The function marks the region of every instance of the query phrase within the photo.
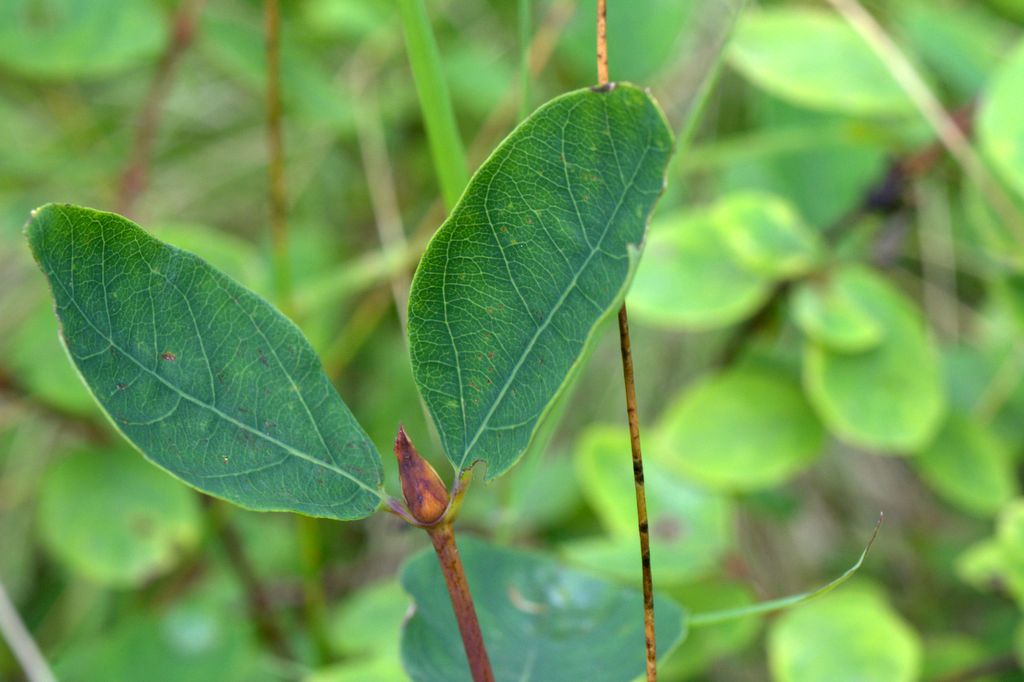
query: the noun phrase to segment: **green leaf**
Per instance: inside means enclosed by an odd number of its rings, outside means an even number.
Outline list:
[[[771,292],[771,280],[749,270],[739,263],[720,232],[708,209],[675,214],[658,220],[652,228],[644,259],[639,267],[628,298],[630,312],[636,319],[652,325],[693,330],[704,330],[727,326],[747,317],[765,301]]]
[[[277,678],[269,662],[265,660],[256,645],[252,630],[245,618],[245,611],[237,606],[243,599],[239,594],[229,600],[212,593],[205,584],[200,595],[191,594],[158,613],[129,613],[118,619],[112,629],[77,641],[60,648],[54,662],[55,674],[64,682],[133,682],[140,679],[140,673],[149,682],[245,682]]]
[[[818,9],[804,8],[777,8],[747,13],[739,23],[730,46],[729,58],[732,65],[757,86],[780,98],[809,108],[867,116],[902,115],[914,112],[913,105],[884,63],[852,28],[838,16]]]
[[[62,79],[106,77],[155,57],[163,47],[166,39],[165,22],[158,7],[148,0],[135,0],[127,3],[115,0],[4,0],[0,5],[0,67],[30,78],[47,79]]]
[[[730,501],[682,480],[664,465],[666,458],[660,451],[660,443],[648,448],[645,457],[645,483],[652,548],[652,570],[657,585],[676,584],[706,574],[717,566],[732,544],[733,508]],[[612,538],[585,540],[567,544],[564,549],[573,561],[611,576],[634,579],[639,555],[634,487],[628,434],[622,427],[602,426],[589,427],[576,448],[577,477],[585,497]]]
[[[496,680],[526,682],[582,680],[593,682],[628,682],[644,672],[644,644],[641,594],[633,589],[620,587],[563,567],[543,556],[493,546],[468,537],[458,543]],[[436,557],[428,550],[412,558],[402,571],[402,584],[415,601],[415,613],[407,622],[402,637],[402,657],[406,670],[415,682],[451,682],[470,679],[464,651]],[[658,652],[662,656],[671,651],[685,633],[685,613],[671,600],[656,598]]]
[[[922,477],[940,496],[967,512],[980,516],[993,516],[1018,493],[1013,460],[1011,454],[1002,442],[988,429],[979,422],[958,414],[950,414],[944,425],[933,440],[913,461]]]
[[[384,657],[378,658],[349,660],[345,662],[315,671],[304,677],[302,682],[391,682],[406,679],[398,658]]]
[[[812,341],[833,351],[842,352],[863,352],[878,346],[883,339],[883,328],[858,301],[856,288],[858,281],[856,275],[848,276],[856,271],[841,269],[822,279],[814,279],[802,282],[794,290],[792,296],[792,311],[795,322]]]
[[[911,682],[918,679],[921,662],[921,646],[918,636],[888,604],[880,593],[862,588],[848,589],[785,614],[774,622],[769,632],[768,643],[769,662],[773,680],[781,682]]]
[[[844,277],[847,291],[856,304],[870,315],[883,329],[884,338],[877,347],[858,353],[837,352],[813,341],[806,343],[804,362],[804,384],[812,404],[828,427],[838,436],[852,444],[876,450],[881,454],[907,454],[927,444],[941,425],[945,404],[938,354],[917,309],[885,280],[866,268],[851,266],[837,276]]]
[[[741,264],[752,272],[775,279],[786,279],[805,274],[816,266],[822,255],[822,249],[817,235],[807,226],[789,203],[780,197],[766,192],[742,191],[727,195],[716,203],[713,210],[714,220],[728,246]]]
[[[656,437],[660,450],[667,454],[666,463],[680,473],[715,489],[747,491],[779,485],[812,464],[820,456],[824,441],[824,431],[802,393],[799,383],[783,371],[766,367],[742,367],[708,377],[687,390],[666,410],[657,427]]]
[[[447,457],[461,473],[479,460],[487,463],[487,477],[493,478],[508,470],[524,452],[539,422],[579,364],[598,325],[615,310],[627,286],[651,211],[661,191],[673,140],[664,119],[653,100],[637,87],[622,83],[603,91],[581,90],[562,95],[539,109],[510,135],[475,174],[458,205],[429,244],[415,275],[410,296],[408,329],[414,376],[440,434]]]
[[[672,653],[659,668],[659,676],[667,680],[702,679],[699,675],[715,662],[734,652],[739,652],[752,644],[762,627],[762,620],[754,618],[743,618],[692,629],[687,634],[685,644]],[[674,588],[670,592],[671,596],[689,612],[701,612],[750,606],[754,601],[753,591],[748,584],[715,577],[711,579]]]
[[[302,332],[266,302],[194,256],[153,239],[134,223],[115,215],[72,206],[51,204],[37,210],[26,228],[30,246],[51,287],[63,331],[62,338],[82,378],[113,423],[148,459],[200,490],[253,509],[290,511],[339,519],[363,518],[374,511],[381,501],[381,462],[371,443],[334,390]]]
[[[1021,94],[1024,90],[1024,41],[1021,41],[993,74],[987,88],[978,117],[978,136],[982,150],[998,172],[1020,195],[1024,197],[1024,121],[1020,115]]]
[[[136,586],[173,568],[184,555],[197,546],[200,537],[201,523],[196,498],[189,489],[168,478],[133,455],[116,450],[80,452],[63,459],[47,472],[40,493],[38,522],[41,536],[48,550],[75,572],[99,584],[120,587]]]
[[[895,21],[912,46],[930,68],[948,84],[954,95],[954,101],[966,101],[978,95],[994,65],[1002,58],[1017,34],[1012,25],[999,19],[981,3],[959,4],[953,12],[948,5],[927,0],[915,0],[911,2],[896,4],[893,8]]]

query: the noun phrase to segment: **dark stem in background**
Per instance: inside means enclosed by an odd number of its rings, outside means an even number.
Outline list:
[[[258,635],[272,650],[278,656],[285,660],[292,660],[292,655],[282,632],[277,625],[272,612],[270,601],[259,580],[246,553],[242,541],[233,525],[228,521],[225,503],[210,497],[203,496],[203,502],[206,507],[231,568],[242,584],[250,614],[255,623]]]
[[[280,304],[288,314],[291,290],[287,228],[287,210],[284,171],[284,155],[282,125],[282,111],[280,77],[280,21],[278,0],[265,0],[266,91],[266,126],[268,149],[268,181],[271,239],[273,257],[275,285]]]
[[[655,682],[657,678],[657,663],[653,587],[651,568],[650,541],[638,412],[627,308],[624,300],[618,315],[621,353],[635,490],[641,559],[644,619],[646,674],[648,682]],[[597,0],[597,43],[596,47],[598,86],[605,86],[609,83],[607,42],[607,11],[606,0]]]
[[[183,0],[169,22],[168,43],[160,59],[135,124],[135,130],[129,162],[120,176],[115,211],[132,218],[137,200],[147,187],[154,141],[160,122],[162,107],[174,81],[181,58],[194,40],[198,22],[205,0]]]
[[[280,61],[281,24],[278,0],[265,0],[264,17],[266,72],[266,130],[268,150],[268,190],[272,257],[277,306],[287,315],[293,315],[287,215],[287,199],[285,183],[285,160],[282,124],[282,107]],[[320,663],[326,663],[331,658],[325,626],[326,618],[326,598],[321,576],[322,560],[320,523],[318,519],[301,515],[294,515],[301,550],[300,557],[302,568],[305,602],[305,619]]]
[[[467,580],[456,543],[452,524],[464,489],[458,479],[451,495],[433,468],[415,449],[404,430],[400,426],[394,445],[401,485],[407,509],[402,509],[398,502],[391,501],[391,511],[411,524],[423,528],[431,538],[448,591],[472,677],[475,682],[494,682],[494,677]]]

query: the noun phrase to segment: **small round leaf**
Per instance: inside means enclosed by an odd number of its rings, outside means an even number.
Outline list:
[[[727,244],[740,263],[753,272],[776,279],[792,278],[806,273],[816,265],[821,255],[821,246],[817,236],[804,222],[788,202],[770,193],[755,191],[741,191],[728,195],[714,206],[713,217]]]
[[[824,431],[801,391],[799,383],[780,370],[744,367],[708,377],[686,392],[669,407],[658,426],[657,439],[660,450],[666,453],[665,462],[678,472],[716,489],[749,491],[780,484],[810,465],[820,454],[824,439]]]
[[[873,349],[858,353],[840,353],[813,341],[807,341],[804,360],[804,384],[812,404],[831,431],[851,444],[876,450],[881,454],[907,454],[926,445],[941,425],[945,404],[938,354],[916,308],[886,281],[868,269],[850,265],[843,275],[850,295],[884,330],[884,340]]]
[[[921,645],[917,635],[886,602],[883,597],[873,591],[848,588],[832,596],[810,603],[781,616],[770,629],[768,641],[769,661],[773,679],[777,682],[910,682],[917,680],[921,662]]]
[[[913,105],[884,63],[855,31],[839,17],[820,10],[807,8],[781,8],[745,14],[736,29],[729,55],[732,65],[759,87],[780,98],[809,108],[860,115],[904,115],[913,112]]]

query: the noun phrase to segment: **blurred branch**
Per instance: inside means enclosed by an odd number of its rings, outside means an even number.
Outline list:
[[[1017,208],[975,150],[953,116],[948,113],[903,52],[879,23],[857,0],[826,0],[868,44],[881,59],[935,133],[940,142],[963,169],[970,181],[975,184],[1020,243],[1024,245],[1024,220]]]
[[[169,40],[160,60],[135,124],[135,133],[129,161],[120,178],[115,210],[119,213],[131,217],[137,201],[147,186],[154,142],[159,125],[163,106],[172,86],[181,58],[194,40],[198,22],[205,0],[183,0],[170,20]]]
[[[228,564],[242,585],[249,611],[261,639],[280,657],[287,660],[292,658],[286,639],[274,619],[270,601],[259,580],[236,529],[228,520],[224,502],[205,495],[202,499],[213,523],[215,531],[224,549]]]
[[[0,632],[10,649],[21,666],[29,682],[56,682],[56,678],[11,601],[2,582],[0,582]]]
[[[282,110],[280,78],[280,21],[278,0],[265,0],[264,22],[266,61],[266,129],[268,149],[268,187],[270,211],[270,223],[275,285],[278,305],[284,308],[286,313],[290,311],[290,299],[291,293],[289,256],[287,232],[287,209],[284,170],[284,148],[282,128]]]

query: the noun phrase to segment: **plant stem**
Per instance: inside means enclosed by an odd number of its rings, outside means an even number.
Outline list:
[[[56,678],[53,673],[11,601],[2,583],[0,583],[0,634],[21,666],[29,682],[56,682]]]
[[[484,643],[473,601],[455,540],[454,532],[450,522],[444,521],[439,524],[426,529],[436,551],[449,593],[471,672],[474,682],[494,682],[494,677],[488,655]]]
[[[120,178],[116,206],[117,212],[130,217],[133,213],[136,202],[147,186],[154,139],[159,125],[162,106],[169,92],[181,58],[193,41],[199,16],[205,0],[182,0],[170,23],[168,44],[161,56],[136,122],[130,159]]]
[[[287,225],[287,205],[284,172],[284,159],[280,78],[280,21],[278,0],[265,0],[266,101],[266,128],[268,148],[268,179],[271,237],[275,284],[279,304],[288,312],[291,289]]]
[[[650,542],[639,425],[634,374],[626,306],[624,302],[618,316],[622,362],[634,479],[641,557],[647,680],[653,682],[657,679],[655,623],[654,612],[653,587],[650,558]]]
[[[413,74],[430,149],[445,205],[449,211],[454,207],[468,182],[464,149],[455,118],[437,44],[422,0],[399,0],[398,4],[404,29],[407,51]]]
[[[276,655],[285,660],[292,658],[286,639],[273,618],[270,602],[245,551],[243,544],[236,530],[227,517],[225,503],[212,498],[203,497],[216,533],[224,549],[229,565],[241,583],[248,605],[250,615],[255,623],[257,632],[262,640],[267,643]]]
[[[653,588],[650,554],[650,541],[638,412],[627,308],[624,301],[618,315],[621,354],[634,480],[641,559],[644,618],[646,673],[648,682],[655,682],[657,678],[657,665]],[[597,0],[597,44],[596,48],[598,85],[603,87],[609,82],[607,42],[607,11],[606,0]]]
[[[325,591],[320,574],[322,559],[320,519],[296,514],[296,520],[300,549],[300,555],[303,583],[303,601],[306,618],[319,664],[325,664],[332,659],[326,631],[326,614],[327,608]]]

